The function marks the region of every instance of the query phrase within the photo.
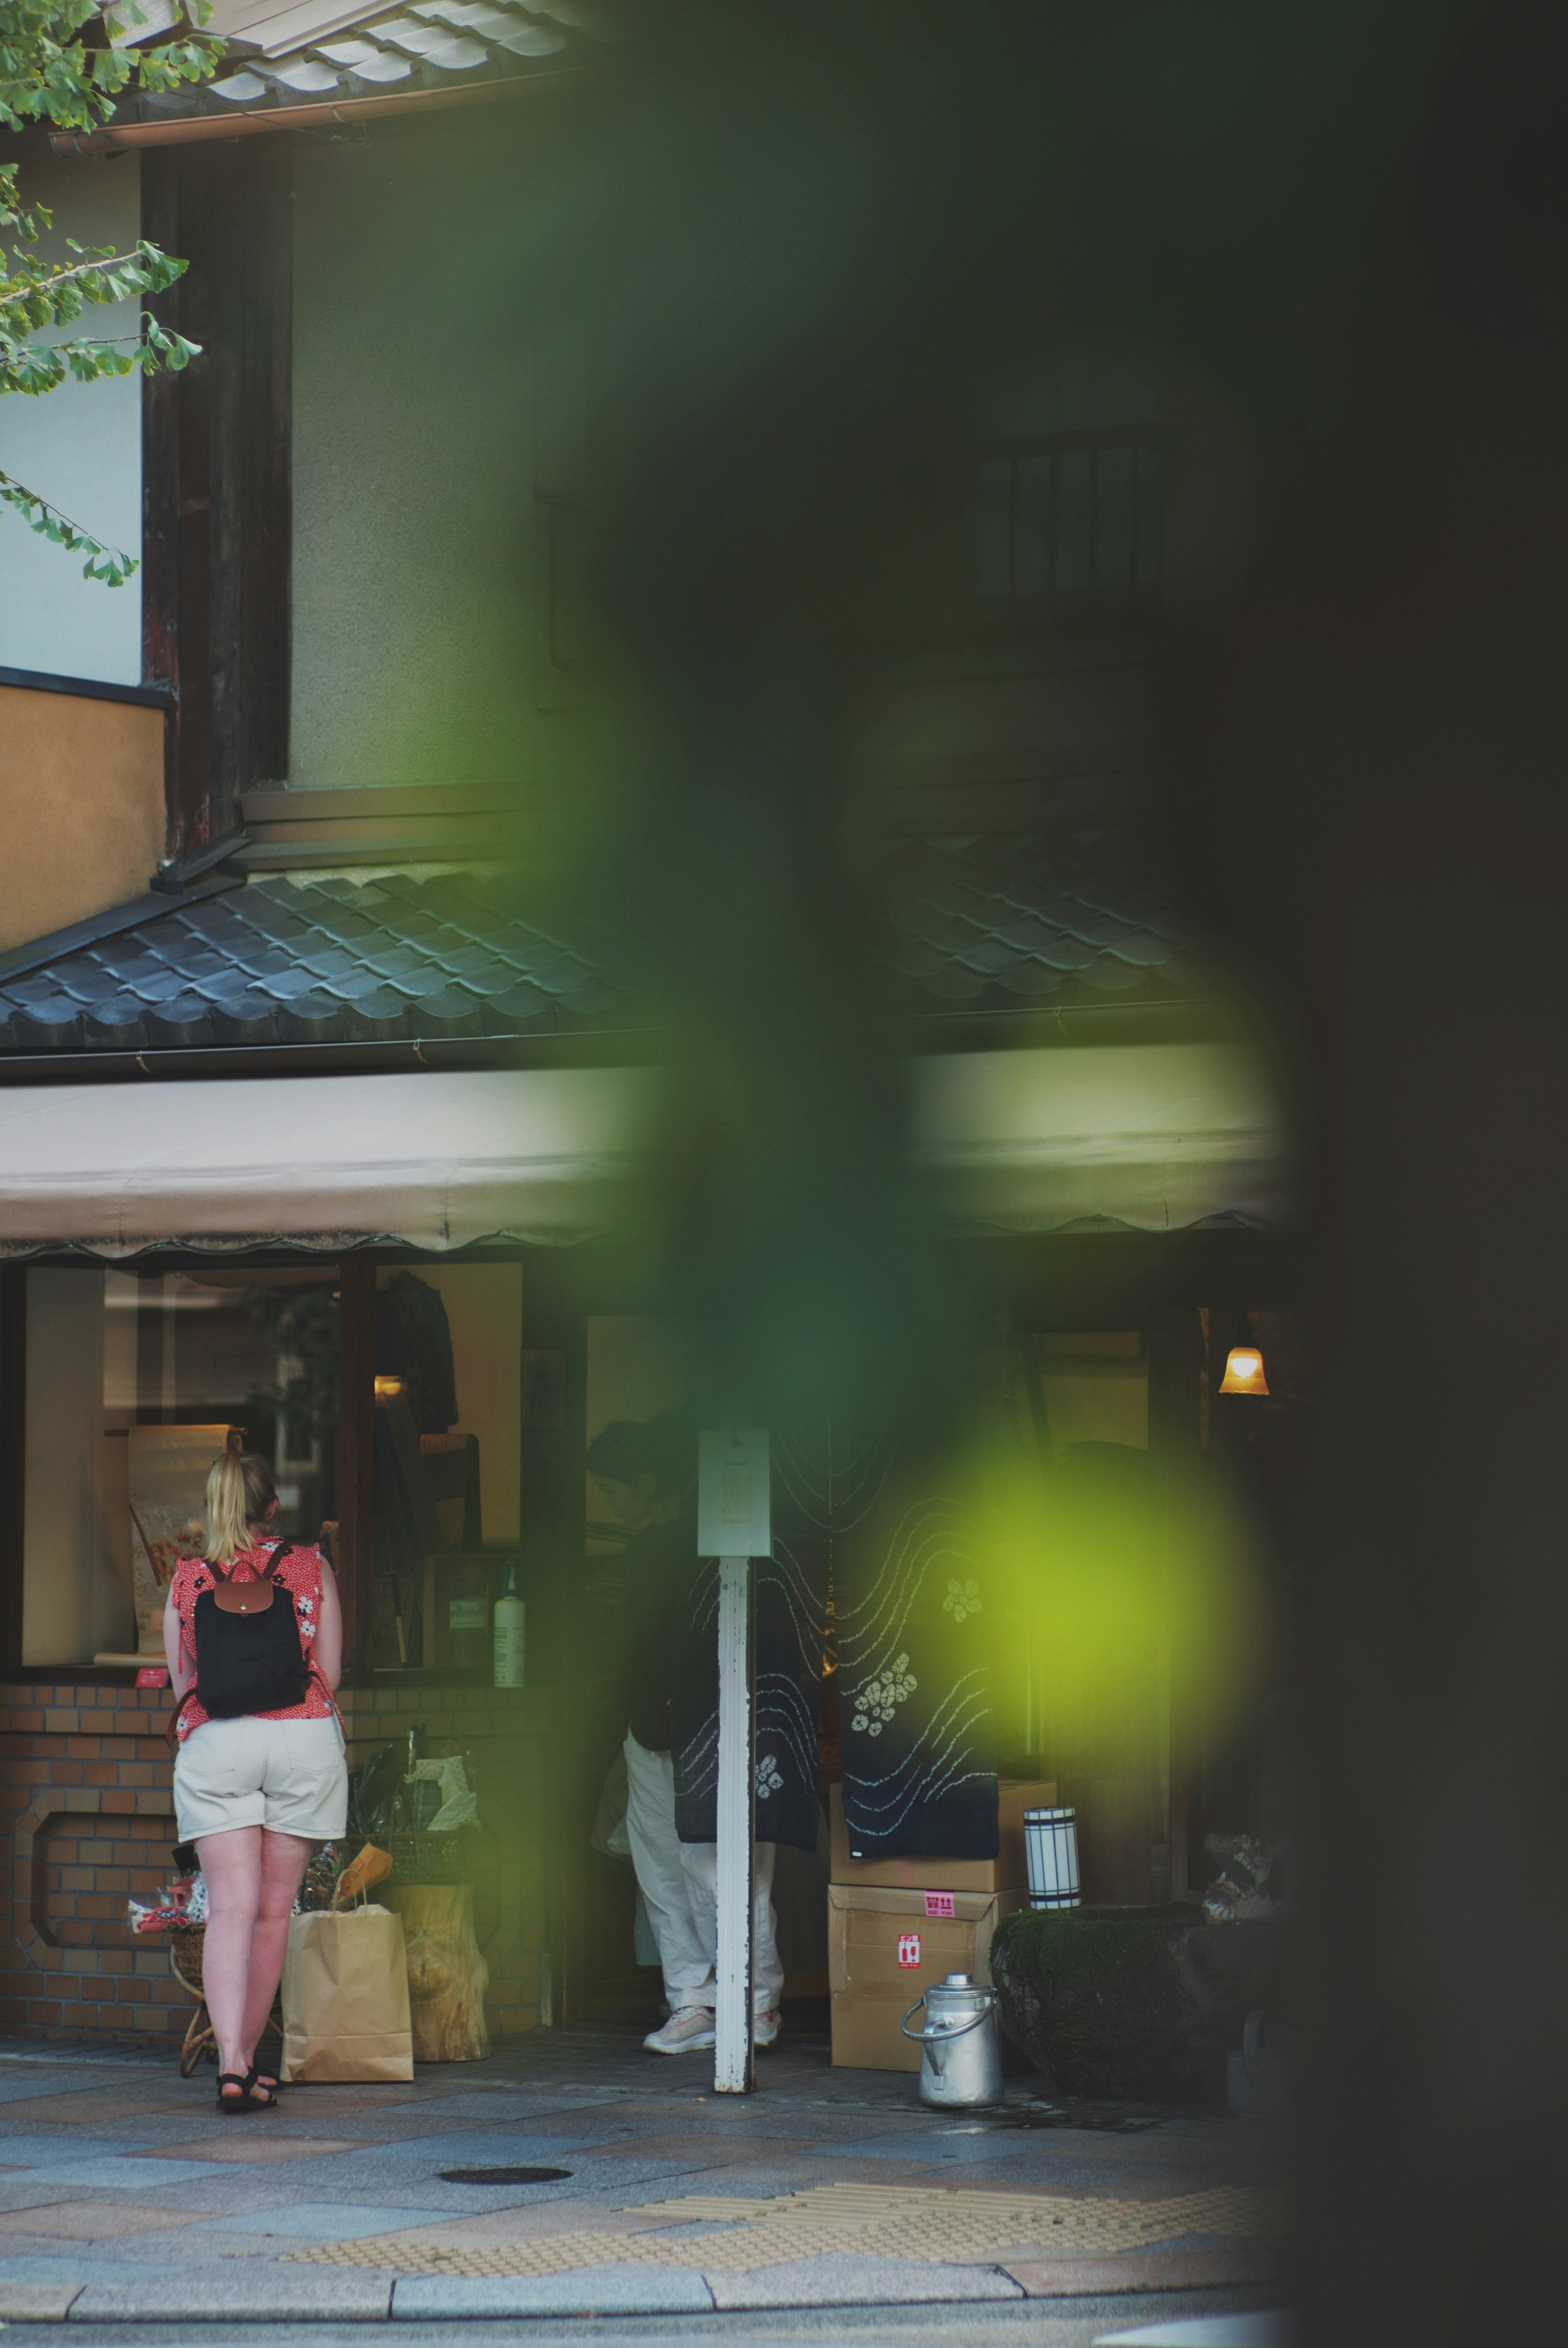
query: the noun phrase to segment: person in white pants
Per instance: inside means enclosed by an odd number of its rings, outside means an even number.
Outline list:
[[[658,1946],[670,2015],[643,2043],[650,2051],[673,2054],[713,2046],[717,1931],[716,1844],[682,1844],[676,1830],[670,1701],[672,1643],[678,1608],[696,1564],[695,1441],[681,1414],[648,1422],[611,1421],[588,1447],[588,1470],[612,1513],[633,1530],[623,1553],[628,1595],[626,1764],[629,1787],[627,1827],[635,1871]],[[771,1898],[775,1846],[753,1845],[754,1900],[753,1931],[753,2042],[771,2046],[779,2036],[782,1977]]]
[[[635,1870],[658,1946],[671,2018],[643,2042],[651,2052],[671,2053],[702,2050],[714,2044],[717,1926],[716,1843],[681,1843],[676,1834],[671,1754],[651,1752],[628,1732],[624,1746],[629,1787],[627,1827]],[[753,1844],[753,1983],[754,2043],[766,2046],[777,2038],[784,1970],[778,1954],[771,1895],[774,1859],[773,1843]]]

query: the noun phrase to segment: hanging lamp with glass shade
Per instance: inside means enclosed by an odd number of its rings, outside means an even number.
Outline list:
[[[1266,1397],[1269,1394],[1261,1351],[1255,1345],[1243,1344],[1232,1347],[1228,1353],[1225,1374],[1219,1390],[1220,1394]]]

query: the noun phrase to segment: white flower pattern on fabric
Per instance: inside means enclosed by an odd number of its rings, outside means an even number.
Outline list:
[[[972,1578],[961,1582],[956,1577],[948,1581],[948,1593],[943,1602],[943,1611],[951,1614],[956,1624],[961,1624],[968,1615],[983,1611],[977,1580]]]
[[[784,1779],[778,1769],[775,1756],[768,1755],[758,1758],[757,1766],[756,1796],[759,1800],[768,1800],[773,1793],[783,1787]]]
[[[907,1671],[908,1658],[907,1651],[897,1657],[895,1663],[865,1684],[855,1699],[856,1707],[852,1719],[852,1727],[875,1738],[894,1717],[897,1705],[917,1688],[917,1677]]]

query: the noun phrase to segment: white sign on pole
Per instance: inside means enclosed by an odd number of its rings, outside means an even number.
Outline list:
[[[769,1439],[766,1429],[702,1431],[699,1437],[698,1554],[703,1557],[763,1557],[772,1554]]]
[[[720,1584],[717,1629],[719,1701],[716,1880],[717,1925],[714,2086],[718,2093],[749,2093],[753,2084],[752,1941],[755,1787],[752,1559],[772,1553],[768,1437],[764,1429],[705,1431],[699,1437],[698,1554],[718,1558]]]

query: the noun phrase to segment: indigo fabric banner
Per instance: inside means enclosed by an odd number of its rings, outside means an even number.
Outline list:
[[[999,1851],[994,1738],[985,1636],[983,1577],[971,1529],[952,1504],[929,1493],[887,1424],[837,1421],[774,1428],[772,1445],[774,1553],[755,1567],[756,1837],[814,1851],[820,1820],[817,1737],[830,1581],[834,1595],[845,1812],[853,1849],[872,1856],[992,1857]],[[683,1842],[715,1839],[718,1747],[716,1650],[718,1565],[702,1562],[675,1641],[671,1707],[677,1829]]]
[[[952,1501],[927,1488],[917,1466],[906,1457],[864,1477],[861,1507],[835,1535],[834,1580],[845,1812],[850,1851],[869,1859],[905,1856],[991,1858],[999,1852],[997,1778],[987,1634],[985,1575],[970,1520]]]
[[[820,1820],[818,1731],[825,1645],[833,1477],[831,1435],[824,1428],[775,1428],[771,1440],[774,1550],[754,1567],[756,1742],[756,1838],[815,1851]],[[682,1842],[715,1840],[718,1754],[716,1649],[718,1572],[716,1560],[700,1562],[688,1612],[676,1632],[671,1704],[677,1830]]]

